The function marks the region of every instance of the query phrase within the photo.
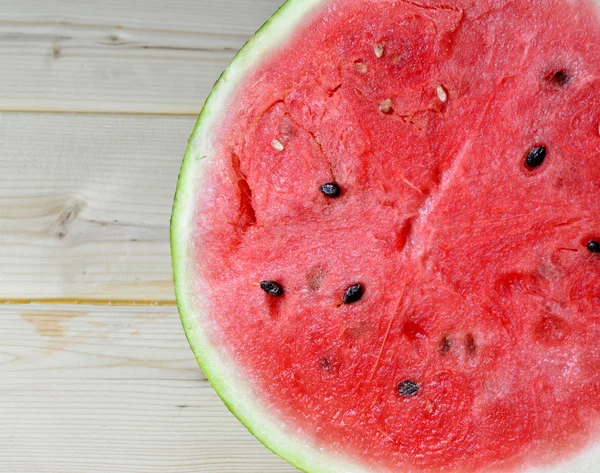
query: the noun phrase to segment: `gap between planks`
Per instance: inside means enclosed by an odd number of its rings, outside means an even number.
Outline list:
[[[108,300],[100,299],[83,299],[61,298],[50,298],[46,299],[43,298],[39,299],[0,299],[0,305],[23,305],[34,304],[57,305],[80,305],[103,306],[128,307],[128,306],[139,307],[173,307],[177,306],[176,300],[126,300],[112,299]]]
[[[73,115],[79,115],[83,116],[92,115],[92,116],[101,115],[127,116],[134,117],[138,116],[147,117],[191,117],[198,118],[203,108],[203,104],[197,111],[183,112],[178,112],[158,111],[152,112],[140,110],[141,111],[127,111],[115,109],[115,110],[108,108],[104,110],[94,109],[68,110],[49,108],[6,107],[0,107],[0,113],[36,114]]]

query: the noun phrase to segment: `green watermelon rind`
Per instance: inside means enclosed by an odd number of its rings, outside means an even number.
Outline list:
[[[262,443],[270,450],[306,473],[360,473],[381,471],[369,466],[352,461],[342,455],[326,451],[308,442],[301,432],[294,433],[263,406],[252,396],[250,388],[245,384],[239,368],[215,347],[211,345],[203,329],[202,314],[206,312],[193,289],[194,268],[189,264],[194,261],[192,244],[194,232],[193,222],[196,209],[195,205],[201,188],[204,171],[211,154],[211,130],[223,118],[219,113],[226,109],[228,101],[242,80],[262,59],[282,45],[304,20],[328,0],[288,0],[257,32],[243,47],[217,81],[206,101],[189,140],[181,168],[172,211],[170,238],[175,290],[178,308],[186,336],[201,369],[229,411]],[[553,467],[542,467],[527,469],[528,473],[595,473],[600,462],[600,445],[595,445],[570,460]]]

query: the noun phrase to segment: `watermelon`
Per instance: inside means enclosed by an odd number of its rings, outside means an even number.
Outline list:
[[[600,15],[591,0],[289,0],[238,54],[209,96],[189,143],[180,176],[172,219],[172,248],[177,299],[185,331],[202,369],[229,409],[266,446],[305,472],[600,472]]]

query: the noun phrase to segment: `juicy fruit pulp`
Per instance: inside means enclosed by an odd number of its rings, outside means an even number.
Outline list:
[[[284,421],[325,449],[398,471],[469,471],[555,462],[587,445],[598,430],[600,407],[600,257],[588,247],[600,238],[600,29],[595,5],[582,1],[550,0],[420,1],[332,0],[245,80],[226,110],[195,219],[197,289],[210,303],[205,325],[211,340],[237,362],[257,398]],[[344,304],[349,288],[361,285],[361,297]],[[281,292],[273,296],[261,283],[277,284]],[[338,186],[335,197],[322,191],[325,184]]]

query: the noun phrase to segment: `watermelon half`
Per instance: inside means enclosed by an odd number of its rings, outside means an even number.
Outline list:
[[[177,300],[186,334],[202,369],[229,409],[269,448],[305,472],[600,472],[600,17],[596,5],[588,0],[289,0],[247,44],[218,81],[201,114],[185,155],[175,200],[171,236]]]

